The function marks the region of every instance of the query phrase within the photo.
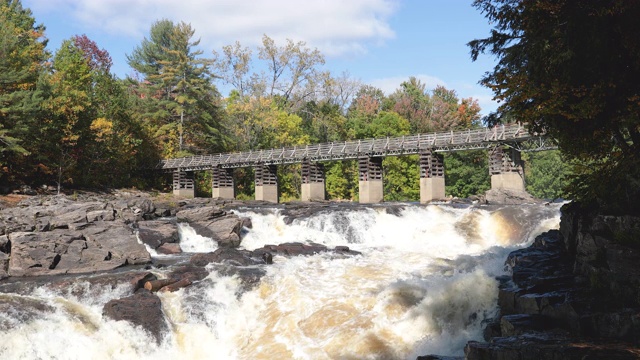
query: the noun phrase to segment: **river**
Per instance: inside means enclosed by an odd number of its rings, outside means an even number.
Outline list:
[[[530,244],[536,235],[559,226],[559,204],[510,206],[428,205],[403,204],[399,206],[340,207],[286,223],[276,207],[270,210],[243,208],[235,212],[252,218],[253,228],[246,230],[241,247],[250,250],[269,244],[289,242],[315,242],[331,247],[345,244],[362,255],[349,256],[332,253],[296,257],[274,256],[272,265],[265,266],[267,273],[254,288],[247,291],[237,277],[222,276],[214,271],[199,284],[173,293],[158,293],[171,330],[159,344],[143,331],[125,322],[102,317],[102,308],[107,301],[125,296],[130,289],[126,284],[114,288],[94,286],[83,291],[38,289],[27,295],[2,295],[25,297],[44,302],[56,310],[35,320],[24,322],[8,313],[0,313],[0,321],[11,324],[10,330],[0,333],[0,359],[411,359],[424,354],[461,355],[466,341],[482,339],[483,324],[497,313],[498,276],[504,275],[504,261],[510,251]],[[184,251],[205,252],[216,250],[215,242],[197,235],[186,225],[181,227],[181,245]],[[79,280],[74,286],[89,286]],[[167,270],[155,269],[160,276]]]

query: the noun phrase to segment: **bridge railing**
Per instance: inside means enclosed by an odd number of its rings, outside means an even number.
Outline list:
[[[408,154],[416,154],[423,150],[430,149],[437,151],[452,151],[486,147],[492,143],[510,141],[515,142],[527,140],[532,137],[522,124],[506,124],[491,128],[474,129],[382,138],[345,141],[253,151],[204,155],[162,160],[156,168],[167,170],[179,168],[189,170],[208,169],[220,166],[225,168],[250,166],[257,163],[274,164],[298,163],[306,159],[314,161],[341,159],[352,159],[362,156],[378,156]]]

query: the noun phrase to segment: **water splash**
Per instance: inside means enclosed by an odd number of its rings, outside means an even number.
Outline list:
[[[218,247],[217,243],[211,238],[199,235],[189,224],[185,223],[178,223],[178,230],[180,241],[179,243],[182,251],[184,252],[197,253],[203,253],[215,251]]]
[[[428,353],[460,355],[465,341],[480,339],[483,321],[494,316],[496,309],[497,285],[494,277],[501,274],[507,252],[530,243],[537,233],[558,226],[559,206],[463,207],[406,205],[401,211],[387,211],[382,207],[324,212],[286,224],[277,210],[266,214],[244,211],[239,215],[251,217],[253,225],[240,245],[247,249],[293,241],[322,243],[328,246],[346,245],[362,253],[358,256],[338,257],[329,253],[299,257],[274,256],[274,264],[266,267],[267,273],[253,290],[245,291],[239,278],[221,275],[212,268],[207,279],[177,292],[160,294],[164,312],[172,328],[159,346],[147,333],[126,322],[109,320],[101,316],[102,308],[108,300],[128,295],[128,288],[92,287],[80,281],[68,289],[36,289],[29,297],[54,309],[1,330],[0,359],[88,358],[103,359],[163,359],[182,358],[205,359],[324,359],[347,358],[370,359],[408,359]],[[192,229],[182,224],[180,228],[182,251],[196,252],[213,251],[217,246],[213,240],[196,236]]]

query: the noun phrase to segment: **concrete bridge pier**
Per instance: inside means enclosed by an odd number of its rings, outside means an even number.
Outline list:
[[[217,167],[212,169],[212,198],[231,199],[235,199],[235,184],[233,176],[233,169],[229,168],[221,168]]]
[[[491,177],[491,189],[500,189],[518,191],[525,191],[524,166],[524,161],[521,159],[520,152],[512,148],[505,149],[498,146],[489,150],[489,169]]]
[[[358,159],[359,181],[359,203],[379,203],[383,201],[383,180],[382,157],[361,157]]]
[[[257,164],[254,169],[255,173],[255,199],[275,203],[279,202],[277,169],[276,165]]]
[[[301,165],[302,184],[301,185],[301,201],[324,200],[326,199],[324,165],[320,163],[311,163],[308,159],[304,159]]]
[[[176,196],[191,198],[195,198],[195,187],[194,172],[190,171],[189,172],[179,169],[178,169],[173,172],[173,194]]]
[[[427,203],[434,200],[441,200],[445,199],[445,188],[444,165],[444,160],[442,155],[429,150],[420,153],[420,203]]]

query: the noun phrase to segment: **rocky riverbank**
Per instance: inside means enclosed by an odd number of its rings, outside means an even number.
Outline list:
[[[10,294],[28,294],[38,288],[63,289],[72,295],[82,297],[84,291],[93,286],[128,287],[127,296],[109,301],[104,305],[103,314],[115,320],[126,320],[145,329],[160,342],[169,328],[162,311],[160,300],[155,291],[175,291],[182,288],[195,287],[207,277],[212,267],[222,274],[238,275],[246,290],[256,285],[274,255],[295,256],[330,251],[341,257],[357,254],[344,245],[331,249],[319,244],[291,243],[267,246],[251,251],[238,249],[245,228],[251,228],[251,219],[238,217],[230,209],[247,206],[244,202],[202,199],[176,200],[170,197],[154,197],[147,193],[132,191],[117,191],[109,194],[43,195],[26,197],[0,210],[0,311],[15,314],[15,321],[24,322],[53,310],[46,304],[14,297]],[[182,254],[177,223],[187,223],[200,235],[212,238],[219,248],[211,253]],[[284,211],[290,220],[313,211],[323,211],[329,204],[319,204],[315,207],[289,205]],[[160,261],[151,254],[170,254],[176,257]],[[0,321],[0,329],[7,329],[16,324],[10,321]],[[251,201],[251,206],[271,205]],[[79,282],[88,286],[76,286]]]
[[[586,211],[574,204],[563,206],[560,231],[553,231],[540,235],[530,247],[512,252],[505,263],[512,275],[501,279],[499,297],[500,317],[486,327],[485,342],[469,342],[465,349],[465,358],[470,360],[499,359],[640,359],[640,218],[633,216],[609,216]]]

